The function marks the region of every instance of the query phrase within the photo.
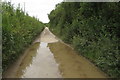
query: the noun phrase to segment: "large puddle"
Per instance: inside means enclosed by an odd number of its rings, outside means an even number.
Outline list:
[[[52,43],[38,42],[33,44],[28,50],[26,55],[22,60],[18,68],[16,68],[16,70],[15,74],[12,75],[12,78],[63,78],[61,77],[66,78],[107,78],[107,75],[104,73],[90,62],[88,60],[81,56],[76,53],[72,48],[68,46],[64,43],[59,41],[59,42]],[[11,78],[10,73],[11,75],[15,68],[11,68],[11,71],[8,71],[8,77]],[[16,67],[17,66],[13,64],[13,66],[14,66]]]
[[[26,78],[59,78],[61,77],[58,67],[58,65],[55,60],[54,57],[49,48],[47,45],[48,45],[48,43],[43,42],[39,43],[35,43],[32,48],[31,47],[27,55],[27,57],[26,55],[20,66],[18,70],[16,75],[17,77]]]

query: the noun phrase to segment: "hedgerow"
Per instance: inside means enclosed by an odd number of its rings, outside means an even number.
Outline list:
[[[73,3],[68,2],[64,2],[60,4],[58,4],[56,5],[56,9],[52,11],[51,12],[49,15],[50,22],[49,23],[51,31],[53,32],[60,37],[61,37],[62,40],[72,45],[79,53],[87,58],[100,68],[111,77],[120,77],[120,52],[118,48],[119,48],[120,41],[119,36],[120,36],[119,32],[120,28],[120,17],[119,19],[120,13],[120,4],[118,3],[95,3],[81,3],[71,2]]]
[[[6,3],[7,2],[3,2],[2,5],[2,67],[4,72],[8,67],[11,64],[15,61],[26,48],[27,47],[29,46],[36,37],[36,36],[40,34],[40,33],[43,29],[44,28],[44,24],[37,19],[38,18],[32,17],[30,16],[21,9],[20,10],[20,5],[16,10],[10,2]]]

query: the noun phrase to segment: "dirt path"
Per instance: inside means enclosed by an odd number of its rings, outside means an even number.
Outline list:
[[[57,39],[49,30],[47,27],[43,30],[43,31],[40,36],[40,38],[36,39],[33,44],[32,44],[30,48],[28,48],[22,56],[8,69],[4,75],[4,77],[9,78],[44,78],[62,78],[60,77],[67,78],[105,78],[106,76],[106,75],[91,63],[88,60],[81,56],[77,55],[75,51],[71,48],[62,42]]]
[[[40,42],[44,42],[49,43],[57,42],[58,40],[53,33],[51,33],[47,27],[46,27],[41,34],[40,38],[41,36],[40,41]]]

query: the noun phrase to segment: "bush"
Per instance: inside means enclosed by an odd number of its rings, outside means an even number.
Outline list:
[[[34,17],[30,17],[28,14],[23,12],[19,7],[17,9],[13,9],[15,8],[10,4],[12,3],[3,3],[2,6],[3,11],[2,13],[3,17],[2,24],[3,28],[2,26],[2,39],[3,37],[2,44],[2,63],[3,71],[5,71],[11,63],[15,61],[18,57],[25,49],[26,47],[30,45],[33,40],[34,40],[36,36],[40,34],[40,33],[43,29],[43,23],[39,21],[39,20]]]
[[[62,2],[64,3],[59,4],[59,6],[49,14],[49,18],[50,20],[49,25],[50,23],[50,29],[51,29],[55,30],[53,32],[60,36],[62,40],[74,46],[75,50],[76,50],[83,55],[88,58],[93,62],[111,77],[120,77],[120,68],[119,70],[120,64],[120,52],[118,48],[120,43],[119,36],[120,36],[119,33],[120,17],[119,19],[120,14],[120,10],[119,8],[120,4],[118,3],[77,3],[73,3],[65,2],[67,3]]]

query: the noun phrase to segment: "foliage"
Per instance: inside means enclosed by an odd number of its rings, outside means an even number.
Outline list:
[[[120,4],[118,3],[79,3],[73,2],[75,3],[65,2],[62,3],[57,5],[55,10],[51,11],[51,12],[49,15],[50,23],[49,21],[51,31],[53,31],[56,35],[60,36],[62,40],[70,44],[72,44],[75,49],[84,56],[91,60],[93,62],[111,77],[120,77],[120,53],[118,48],[120,43],[119,43],[120,41],[119,36],[120,36],[119,32],[120,28],[120,17],[119,19],[120,13],[120,8],[119,10]]]
[[[2,30],[2,39],[3,37],[2,43],[3,47],[2,45],[2,59],[3,65],[2,63],[3,71],[5,71],[7,69],[10,64],[16,60],[20,54],[24,51],[27,46],[31,44],[31,43],[35,38],[38,34],[39,35],[42,30],[44,25],[43,24],[43,23],[39,21],[39,20],[34,17],[30,17],[28,14],[23,12],[24,11],[19,8],[21,7],[19,7],[16,9],[14,9],[13,4],[12,6],[10,2],[8,3],[3,3],[2,6],[3,11],[2,12],[2,27],[3,25]]]

